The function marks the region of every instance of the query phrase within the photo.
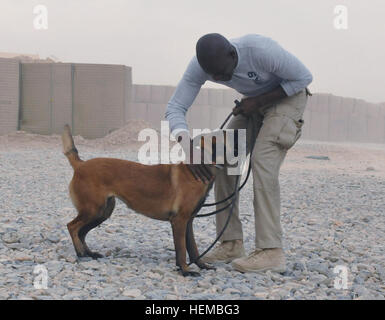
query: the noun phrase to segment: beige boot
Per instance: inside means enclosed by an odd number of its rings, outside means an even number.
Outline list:
[[[286,268],[286,264],[284,254],[282,248],[274,248],[272,249],[257,249],[248,256],[242,258],[236,259],[232,262],[232,266],[235,270],[243,272],[261,272],[269,270],[277,272],[285,272]]]
[[[239,257],[245,256],[245,252],[242,240],[231,240],[229,241],[225,241],[208,253],[200,260],[205,263],[222,262],[228,263]]]

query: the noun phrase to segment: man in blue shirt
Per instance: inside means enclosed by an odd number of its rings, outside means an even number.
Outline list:
[[[238,201],[228,227],[221,238],[221,244],[203,258],[204,262],[231,262],[234,269],[244,272],[258,272],[268,270],[283,272],[285,268],[285,259],[282,247],[282,231],[280,223],[280,205],[279,170],[288,150],[294,145],[301,135],[302,119],[307,100],[307,87],[312,81],[312,74],[298,59],[270,38],[255,34],[229,40],[219,34],[206,34],[197,41],[196,54],[190,62],[184,74],[168,104],[166,114],[173,136],[189,136],[185,117],[187,110],[191,106],[201,87],[207,80],[222,84],[236,90],[244,96],[239,106],[233,109],[234,115],[227,129],[247,129],[247,153],[253,144],[251,164],[253,175],[255,226],[256,234],[255,242],[256,248],[250,255],[245,256],[242,227],[239,217]],[[219,170],[215,182],[215,199],[219,201],[227,197],[233,192],[235,176],[227,175],[225,170]],[[188,164],[193,176],[207,183],[210,177],[204,165],[196,164]],[[216,216],[217,234],[221,231],[228,215],[226,210]]]

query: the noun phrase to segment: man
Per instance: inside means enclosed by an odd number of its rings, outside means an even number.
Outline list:
[[[166,114],[173,136],[189,135],[185,115],[198,93],[201,87],[207,80],[222,84],[234,89],[245,96],[238,107],[233,108],[234,116],[226,128],[233,129],[246,129],[247,139],[246,143],[247,153],[254,144],[251,160],[253,178],[255,225],[255,249],[250,255],[245,256],[242,227],[239,217],[239,201],[237,201],[229,224],[221,239],[221,244],[203,258],[204,262],[231,262],[234,269],[243,272],[257,272],[269,270],[280,272],[284,272],[286,268],[285,258],[282,248],[282,231],[280,223],[280,201],[279,170],[288,150],[293,146],[300,136],[303,123],[302,117],[306,105],[308,92],[307,87],[312,81],[312,74],[298,59],[269,37],[253,34],[230,40],[216,33],[202,36],[196,44],[196,55],[191,61],[168,104]],[[235,176],[227,175],[225,170],[219,170],[215,182],[215,198],[219,201],[229,196],[234,191]],[[190,165],[190,171],[206,183],[208,178],[204,165]],[[221,231],[228,215],[229,208],[216,216],[217,234]],[[217,209],[222,208],[226,204],[218,205]]]

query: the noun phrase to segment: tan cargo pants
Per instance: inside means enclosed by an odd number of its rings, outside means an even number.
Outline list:
[[[282,230],[280,222],[280,199],[279,170],[288,150],[294,145],[301,135],[301,128],[303,124],[302,118],[307,101],[306,89],[294,95],[283,99],[278,103],[265,106],[252,116],[248,118],[242,115],[235,116],[228,125],[227,129],[246,129],[246,148],[248,154],[253,141],[255,142],[251,157],[254,197],[253,202],[255,218],[255,242],[256,248],[282,248]],[[229,196],[234,190],[236,176],[227,174],[227,170],[218,170],[215,185],[215,199],[219,201]],[[220,241],[243,239],[242,225],[239,216],[239,200],[237,200],[229,225],[222,236]],[[216,225],[217,235],[222,230],[229,214],[229,209],[216,215]],[[217,205],[217,209],[223,208],[230,201]]]

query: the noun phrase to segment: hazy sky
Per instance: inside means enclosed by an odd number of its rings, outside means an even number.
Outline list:
[[[194,53],[195,44],[199,37],[207,33],[218,32],[229,38],[241,36],[250,33],[257,33],[271,37],[303,61],[313,74],[314,80],[310,87],[312,92],[328,92],[339,95],[361,98],[374,102],[385,102],[385,2],[381,0],[236,0],[96,0],[0,0],[0,52],[36,53],[43,57],[54,55],[64,62],[123,64],[133,66],[133,82],[143,84],[159,84],[176,85]],[[43,3],[48,9],[48,30],[36,30],[33,26],[33,7]],[[345,5],[348,10],[348,30],[337,30],[334,26],[334,9],[336,5]]]

